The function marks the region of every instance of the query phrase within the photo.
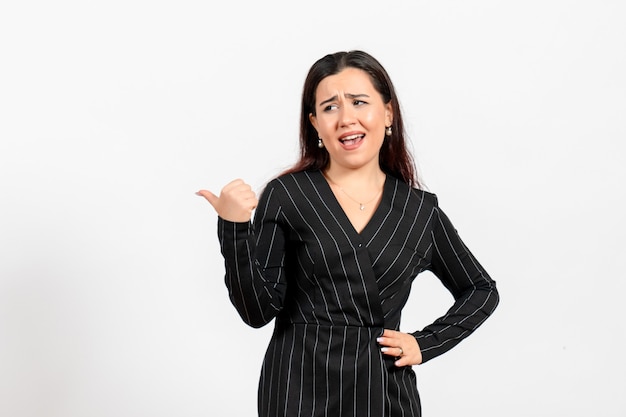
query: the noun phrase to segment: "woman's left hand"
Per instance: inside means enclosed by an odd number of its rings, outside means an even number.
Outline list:
[[[377,342],[382,346],[381,350],[383,354],[396,357],[395,365],[399,367],[403,366],[418,365],[422,363],[422,357],[421,350],[417,341],[413,335],[389,329],[385,329],[382,336],[377,338]]]

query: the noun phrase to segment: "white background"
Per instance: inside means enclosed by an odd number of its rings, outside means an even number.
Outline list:
[[[475,334],[447,354],[416,368],[425,416],[625,416],[626,408],[624,236],[625,228],[626,4],[621,0],[461,1],[136,1],[3,1],[0,19],[0,415],[9,417],[256,416],[256,388],[262,358],[272,325],[256,331],[244,325],[227,299],[212,207],[193,192],[203,187],[217,191],[232,178],[243,177],[259,191],[266,181],[296,160],[300,93],[307,70],[320,56],[340,50],[363,49],[381,60],[396,84],[419,170],[468,245],[498,283],[502,300],[494,315]],[[418,278],[403,320],[403,330],[414,331],[446,311],[452,299],[431,275]]]

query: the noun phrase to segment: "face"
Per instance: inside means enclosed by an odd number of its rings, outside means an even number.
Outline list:
[[[371,166],[378,166],[378,155],[385,137],[385,128],[391,125],[393,118],[391,103],[385,104],[381,96],[374,87],[369,76],[365,71],[354,68],[346,68],[337,74],[326,77],[318,85],[315,98],[316,114],[309,117],[330,156],[331,168],[339,167],[354,169]]]

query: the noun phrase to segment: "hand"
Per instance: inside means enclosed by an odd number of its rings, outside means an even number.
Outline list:
[[[221,218],[228,221],[237,222],[246,222],[251,219],[252,211],[256,208],[258,201],[254,192],[250,186],[240,179],[237,179],[227,184],[222,190],[219,197],[207,190],[199,190],[196,194],[205,198],[213,207]]]
[[[422,363],[422,357],[421,350],[417,341],[413,335],[388,329],[385,329],[382,336],[377,338],[377,342],[382,346],[381,351],[386,355],[393,356],[399,358],[395,361],[395,365],[399,367],[403,366],[418,365]]]

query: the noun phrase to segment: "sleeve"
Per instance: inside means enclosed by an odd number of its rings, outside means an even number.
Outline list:
[[[433,251],[430,269],[453,295],[455,302],[445,315],[439,318],[422,330],[414,333],[422,352],[423,363],[448,351],[473,332],[492,314],[499,302],[499,294],[496,288],[496,284],[464,244],[449,219],[436,204],[432,230]]]
[[[259,328],[270,322],[282,308],[286,289],[284,273],[284,251],[286,238],[284,227],[280,222],[282,209],[278,199],[276,189],[268,185],[262,194],[255,213],[254,222],[237,223],[218,218],[218,236],[225,265],[225,282],[232,303],[245,323],[252,327]]]

